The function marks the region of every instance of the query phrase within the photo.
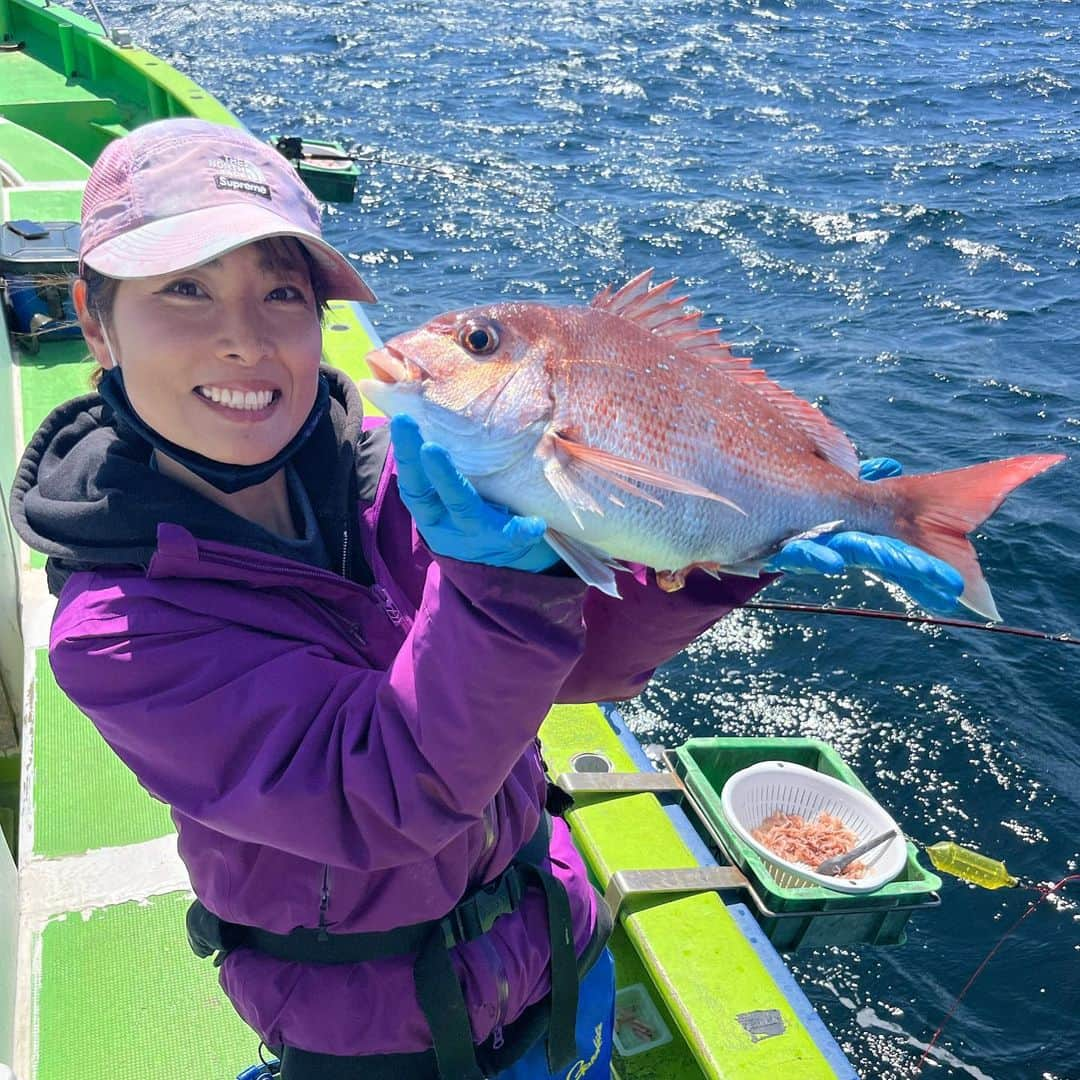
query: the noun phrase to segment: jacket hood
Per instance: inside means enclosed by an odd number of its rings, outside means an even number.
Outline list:
[[[16,531],[29,546],[48,556],[47,573],[50,591],[57,594],[72,573],[106,565],[147,566],[156,548],[159,524],[179,524],[199,538],[223,541],[289,558],[289,553],[269,532],[209,500],[151,467],[152,447],[121,423],[99,394],[93,393],[64,402],[48,415],[26,447],[13,483],[9,510]],[[324,366],[322,371],[330,383],[331,408],[292,461],[309,496],[333,565],[342,569],[343,554],[351,554],[342,539],[355,508],[355,497],[374,492],[378,469],[357,472],[357,462],[371,457],[357,453],[360,442],[374,436],[363,432],[361,397],[345,374]]]

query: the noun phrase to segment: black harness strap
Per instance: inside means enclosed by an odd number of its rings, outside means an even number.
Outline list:
[[[575,1032],[578,1003],[579,976],[573,936],[573,925],[568,896],[564,885],[542,866],[548,856],[551,836],[551,816],[545,810],[538,828],[515,857],[515,861],[539,884],[545,895],[549,928],[551,984],[550,1002],[551,1006],[547,1045],[548,1062],[551,1072],[555,1073],[569,1066],[577,1057]]]
[[[443,918],[385,931],[332,935],[323,930],[299,928],[285,935],[220,920],[196,900],[187,911],[188,940],[194,952],[202,958],[218,952],[214,962],[218,967],[231,950],[245,946],[282,960],[336,965],[357,963],[415,953],[414,979],[419,1005],[430,1028],[439,1076],[452,1080],[483,1080],[485,1074],[478,1065],[463,991],[450,959],[450,948],[485,934],[499,917],[518,909],[528,881],[536,881],[546,899],[551,955],[551,987],[547,1042],[548,1063],[553,1074],[569,1066],[577,1056],[575,1034],[579,980],[569,899],[564,886],[542,865],[548,857],[552,820],[545,810],[536,831],[499,877],[468,895]],[[295,1063],[296,1080],[325,1074],[305,1068],[304,1060],[325,1057],[285,1046],[283,1054],[283,1075],[291,1080]],[[365,1057],[335,1059],[347,1068],[350,1061],[360,1070]]]
[[[548,872],[534,868],[534,872],[545,894],[547,902],[551,961],[551,1006],[547,1046],[548,1066],[553,1075],[569,1066],[577,1058],[576,1035],[579,983],[568,896],[563,885]]]
[[[422,948],[414,964],[414,980],[419,1003],[430,1029],[440,1077],[466,1080],[485,1080],[477,1064],[466,1004],[461,986],[450,960],[450,954],[436,928]]]

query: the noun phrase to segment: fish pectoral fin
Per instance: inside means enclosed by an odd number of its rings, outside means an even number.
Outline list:
[[[677,493],[704,498],[719,502],[745,516],[746,512],[733,501],[692,482],[646,464],[633,461],[600,449],[583,444],[559,432],[552,432],[549,436],[556,450],[567,457],[579,467],[590,470],[622,489],[654,503],[659,501],[638,488],[636,483],[644,483]]]
[[[579,512],[583,510],[602,516],[605,512],[602,506],[576,480],[569,469],[565,468],[552,453],[544,463],[543,470],[545,478],[571,514],[579,528],[585,529]]]
[[[549,528],[544,535],[544,539],[568,566],[587,584],[617,599],[621,598],[615,579],[614,571],[627,569],[610,559],[600,551],[586,544],[568,537],[564,534]]]

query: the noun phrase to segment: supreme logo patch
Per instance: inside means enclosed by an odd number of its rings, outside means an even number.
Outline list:
[[[228,156],[220,156],[209,161],[211,169],[216,170],[214,179],[217,189],[242,192],[255,195],[270,200],[272,196],[270,187],[260,169],[252,163],[244,159]]]

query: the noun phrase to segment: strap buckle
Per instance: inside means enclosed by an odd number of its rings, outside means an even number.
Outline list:
[[[462,943],[474,940],[488,932],[498,918],[515,910],[519,905],[524,891],[519,870],[512,864],[497,878],[478,889],[458,903],[439,923],[445,945],[448,949]]]

